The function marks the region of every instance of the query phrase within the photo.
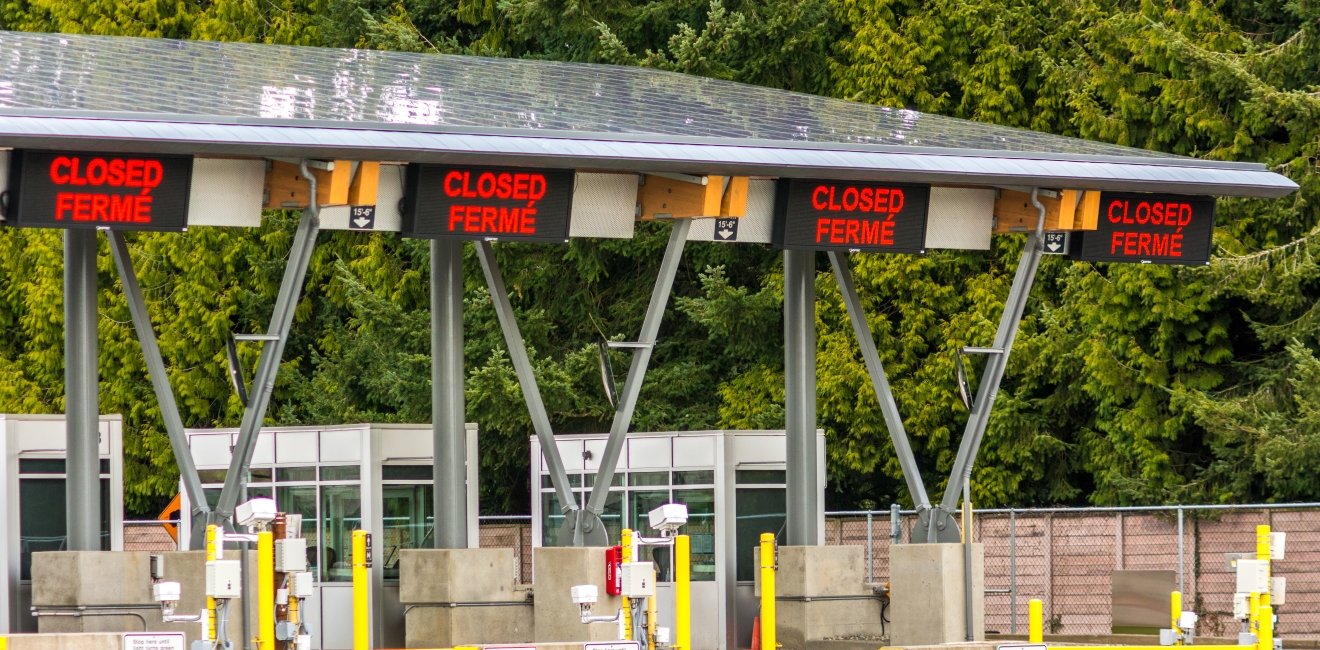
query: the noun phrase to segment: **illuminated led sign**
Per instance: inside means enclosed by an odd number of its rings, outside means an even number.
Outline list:
[[[23,227],[86,228],[108,227],[113,229],[170,231],[186,229],[193,160],[187,156],[173,156],[74,152],[17,151],[13,155],[6,218],[9,224]]]
[[[776,198],[775,245],[789,249],[830,250],[902,253],[924,253],[930,189],[927,185],[817,180],[783,179],[778,184]]]
[[[1088,261],[1178,264],[1207,264],[1210,257],[1216,201],[1211,197],[1109,192],[1102,192],[1097,230],[1083,233],[1075,258]]]
[[[512,241],[561,242],[567,240],[575,171],[569,170],[553,170],[413,164],[408,167],[404,201],[403,234],[414,237]]]

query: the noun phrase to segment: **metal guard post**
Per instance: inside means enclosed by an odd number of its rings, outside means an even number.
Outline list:
[[[760,537],[760,571],[761,583],[760,606],[760,619],[761,649],[766,650],[776,650],[777,646],[776,631],[776,586],[775,582],[776,560],[775,535],[771,533],[762,533]]]
[[[362,530],[353,530],[352,535],[353,642],[353,650],[370,650],[370,587],[368,573],[367,542],[367,532]]]

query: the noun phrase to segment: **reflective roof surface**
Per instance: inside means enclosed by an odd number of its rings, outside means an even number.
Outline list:
[[[641,68],[508,59],[232,43],[0,32],[0,109],[48,109],[84,112],[121,112],[277,120],[402,124],[479,130],[501,129],[612,134],[653,134],[690,137],[1102,155],[1172,157],[1165,154],[939,116]]]
[[[1184,193],[1229,196],[1281,197],[1298,185],[1256,163],[1210,161],[876,106],[642,68],[540,61],[248,44],[30,33],[0,32],[0,148],[84,149],[211,156],[343,158],[457,164],[486,164],[702,174],[727,174]]]

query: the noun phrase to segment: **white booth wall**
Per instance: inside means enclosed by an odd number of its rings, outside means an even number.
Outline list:
[[[373,635],[377,647],[404,647],[403,607],[399,600],[398,563],[401,549],[429,547],[433,518],[433,432],[430,424],[357,424],[328,426],[272,427],[259,431],[250,469],[247,498],[274,497],[280,511],[303,514],[302,534],[309,544],[309,560],[315,558],[316,591],[302,612],[312,634],[312,647],[321,650],[349,650],[352,646],[351,531],[362,526],[372,535]],[[208,497],[214,503],[223,485],[239,430],[235,429],[191,429],[187,431],[190,449]],[[477,427],[466,424],[467,472],[468,547],[478,547]],[[184,516],[180,540],[189,539],[188,516]],[[181,489],[184,514],[192,508]]]
[[[0,449],[4,450],[3,471],[0,475],[0,503],[4,504],[3,524],[0,528],[0,557],[5,565],[6,585],[0,592],[0,634],[37,632],[36,619],[30,615],[31,597],[30,565],[32,552],[67,550],[67,532],[65,490],[66,428],[64,415],[32,415],[0,414]],[[99,424],[98,452],[101,478],[102,548],[106,550],[123,550],[123,499],[122,418],[118,415],[101,415]]]
[[[611,543],[617,545],[623,525],[650,537],[656,533],[647,526],[648,511],[665,502],[683,502],[689,507],[689,521],[682,531],[691,537],[692,575],[693,646],[695,650],[723,650],[750,646],[751,628],[756,609],[752,552],[762,532],[775,532],[782,540],[785,506],[786,443],[784,430],[739,431],[715,430],[686,432],[628,432],[602,516]],[[590,493],[609,434],[557,434],[556,442],[576,499],[582,504]],[[553,546],[563,519],[537,437],[531,438],[533,546]],[[662,576],[659,581],[662,624],[673,628],[673,584]],[[819,494],[823,497],[825,478],[824,433],[818,429],[817,463]],[[818,513],[819,543],[823,544],[824,512]],[[652,555],[660,563],[673,566],[666,553]]]

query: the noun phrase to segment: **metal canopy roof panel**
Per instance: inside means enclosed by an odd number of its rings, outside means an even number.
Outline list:
[[[900,169],[918,180],[991,183],[1043,177],[1051,183],[1133,188],[1146,182],[1189,193],[1279,196],[1297,186],[1259,165],[1203,161],[1126,147],[643,68],[459,56],[120,37],[0,32],[0,146],[87,146],[87,138],[165,149],[236,155],[310,155],[311,151],[371,150],[374,158],[457,162],[453,154],[521,159],[522,164],[546,164],[641,168],[647,159],[696,171],[749,171],[770,175],[803,176],[851,170],[872,176]],[[1047,161],[1097,162],[1096,176],[1041,173]],[[1201,178],[1194,170],[1228,171],[1233,178]],[[967,159],[982,159],[972,170]]]

